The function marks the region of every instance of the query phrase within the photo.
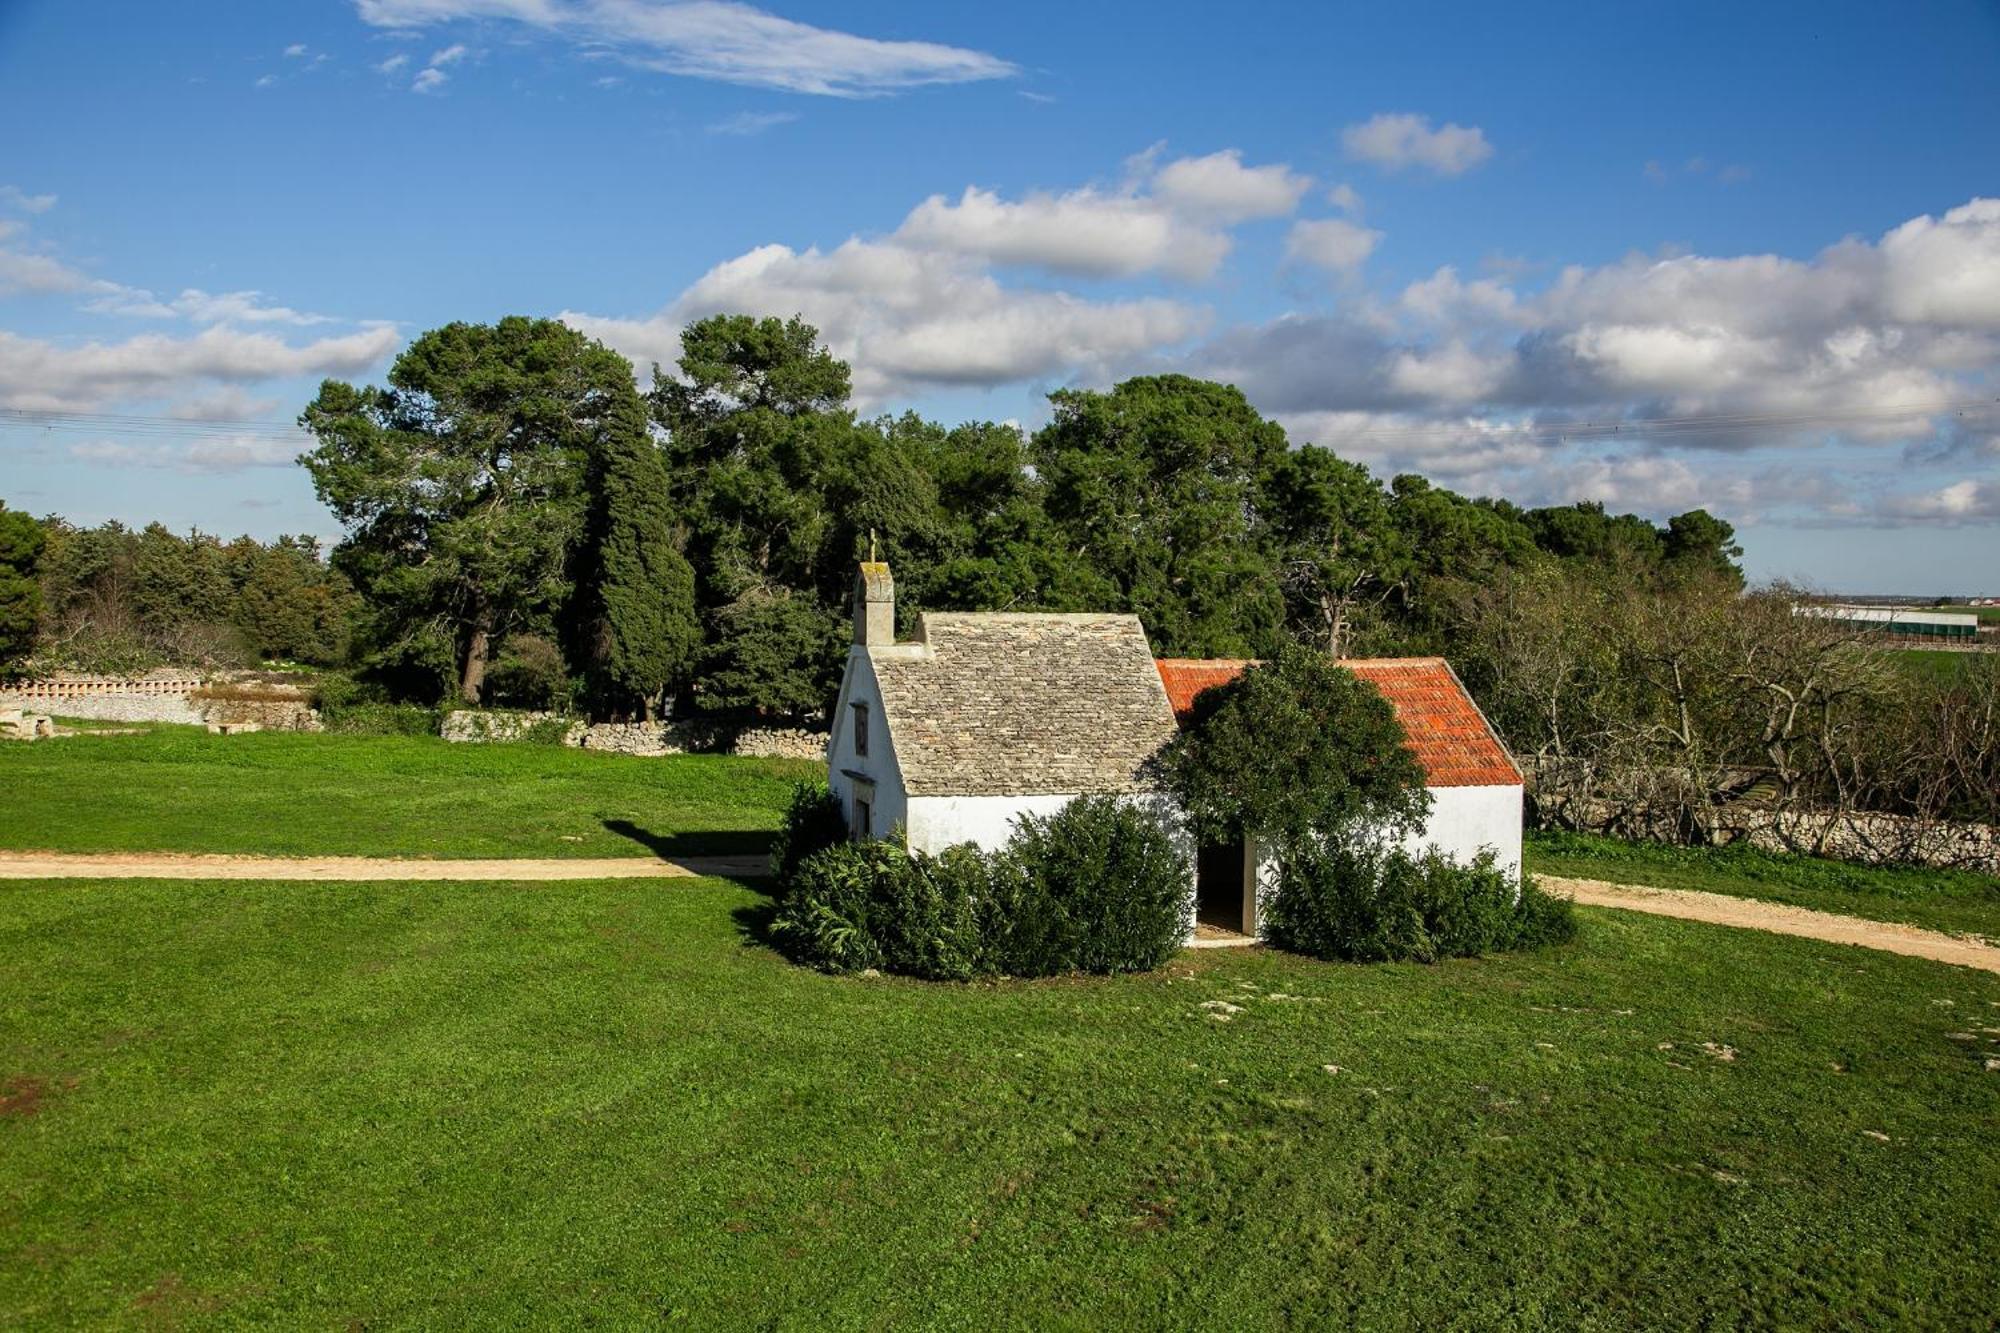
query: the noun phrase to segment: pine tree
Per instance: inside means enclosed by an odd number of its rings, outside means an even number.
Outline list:
[[[35,576],[37,559],[46,539],[42,526],[27,514],[7,510],[0,504],[0,666],[6,666],[26,655],[34,646],[42,602]]]

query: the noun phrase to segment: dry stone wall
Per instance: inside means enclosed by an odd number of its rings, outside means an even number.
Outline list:
[[[743,727],[728,723],[694,720],[665,722],[589,723],[572,719],[561,737],[566,746],[643,757],[658,757],[694,753],[719,753],[753,757],[775,757],[824,760],[828,734],[806,729]],[[493,710],[457,710],[445,715],[440,732],[446,741],[468,743],[524,741],[563,717],[555,713]]]

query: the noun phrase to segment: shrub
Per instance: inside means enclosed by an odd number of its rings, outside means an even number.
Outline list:
[[[1095,974],[1152,970],[1178,951],[1189,930],[1191,866],[1158,817],[1114,796],[1079,797],[1048,817],[1024,816],[996,864],[991,891],[981,905],[983,929],[991,969],[1019,977],[1077,971]]]
[[[927,979],[966,980],[982,972],[982,956],[976,903],[988,876],[988,862],[971,846],[955,847],[938,857],[909,853],[890,841],[836,844],[803,860],[786,886],[772,929],[779,944],[796,960],[832,971],[847,972],[877,968]]]
[[[968,843],[934,856],[907,852],[892,842],[847,843],[837,807],[817,784],[799,784],[773,863],[783,885],[773,935],[794,959],[833,971],[883,970],[930,979],[964,980],[983,975],[1045,976],[1077,971],[1101,974],[1155,968],[1179,948],[1188,931],[1188,863],[1157,819],[1114,798],[1083,798],[1046,819],[1026,818],[1005,850],[987,855]]]
[[[572,697],[572,682],[560,651],[551,640],[537,635],[518,634],[507,637],[487,674],[485,692],[488,700],[495,706],[534,710],[567,709]]]
[[[1264,911],[1266,937],[1280,947],[1328,960],[1423,962],[1563,942],[1574,937],[1575,926],[1569,903],[1518,881],[1498,867],[1491,852],[1484,852],[1470,864],[1460,864],[1433,851],[1417,856],[1374,839],[1302,840],[1281,856],[1278,889]]]
[[[839,804],[822,781],[803,781],[794,785],[783,823],[771,849],[771,872],[781,888],[788,885],[800,865],[815,854],[846,840],[848,833],[845,817]]]

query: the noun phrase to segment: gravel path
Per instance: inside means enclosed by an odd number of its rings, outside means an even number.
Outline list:
[[[1881,922],[1754,899],[1689,890],[1665,889],[1543,875],[1537,877],[1544,889],[1588,906],[1606,907],[1816,939],[1832,943],[1859,946],[2000,973],[2000,948],[1980,941],[1900,923]]]
[[[123,879],[371,881],[547,881],[710,876],[750,879],[768,874],[768,858],[761,856],[686,857],[670,861],[647,857],[604,858],[456,859],[343,857],[286,858],[201,854],[0,852],[0,879]]]

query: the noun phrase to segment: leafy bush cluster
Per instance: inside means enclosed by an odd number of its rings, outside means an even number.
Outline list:
[[[1490,850],[1465,865],[1434,852],[1416,855],[1378,841],[1356,839],[1295,844],[1281,859],[1278,890],[1264,911],[1264,928],[1273,945],[1326,960],[1425,962],[1562,943],[1574,937],[1576,927],[1570,902],[1545,893],[1530,880],[1521,882],[1498,867]]]
[[[436,708],[386,702],[386,693],[379,687],[358,682],[343,674],[330,673],[320,676],[315,684],[311,704],[319,714],[324,731],[335,734],[373,735],[436,736],[443,714]]]
[[[1570,905],[1500,871],[1490,851],[1465,866],[1433,851],[1413,856],[1396,844],[1422,827],[1431,804],[1424,775],[1392,710],[1378,691],[1321,654],[1288,646],[1271,662],[1253,665],[1235,680],[1199,696],[1194,721],[1162,752],[1161,774],[1203,841],[1232,843],[1251,835],[1277,850],[1278,888],[1262,908],[1262,930],[1273,945],[1324,959],[1425,961],[1556,943],[1574,936]]]
[[[834,971],[882,970],[931,979],[959,980],[996,975],[1031,977],[1076,972],[1104,974],[1155,969],[1179,948],[1188,930],[1190,866],[1157,818],[1113,797],[1082,797],[1050,817],[1024,816],[1008,846],[989,854],[964,844],[936,856],[909,852],[890,842],[832,843],[803,856],[796,855],[827,832],[822,794],[802,786],[783,837],[777,863],[790,865],[773,930],[782,947],[796,960]]]
[[[839,803],[832,795],[823,781],[806,781],[795,784],[782,826],[772,846],[771,867],[773,877],[781,886],[790,884],[802,863],[818,853],[842,843],[847,835],[846,821]]]

